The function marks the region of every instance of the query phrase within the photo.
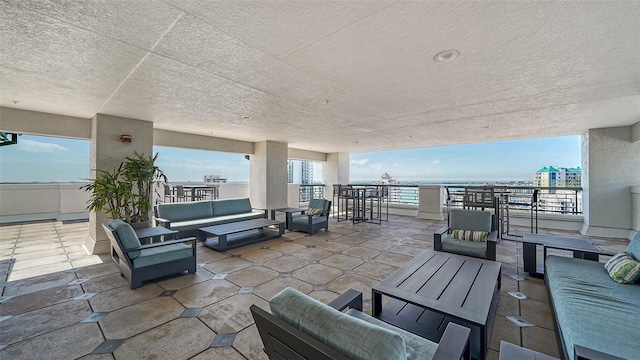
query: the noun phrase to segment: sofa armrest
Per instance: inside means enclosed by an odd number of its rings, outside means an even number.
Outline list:
[[[158,217],[154,217],[155,223],[156,221],[156,226],[161,226],[170,229],[171,224],[170,220]]]
[[[346,291],[337,298],[327,304],[336,310],[341,311],[347,308],[352,308],[357,310],[362,311],[363,307],[363,299],[362,292],[353,289],[349,289]]]
[[[486,254],[486,259],[489,260],[496,261],[496,252],[497,238],[498,232],[496,231],[491,231],[487,236],[487,241],[486,247],[487,245]]]
[[[601,360],[623,360],[622,358],[608,354],[595,350],[578,345],[574,345],[574,360],[594,360],[596,359]]]
[[[264,218],[268,219],[268,209],[262,208],[252,208],[252,210],[257,210],[264,211]]]
[[[445,226],[440,229],[434,233],[434,250],[438,251],[442,251],[442,245],[441,240],[443,235],[447,233],[449,230],[449,226]]]
[[[470,329],[451,322],[447,326],[441,338],[432,360],[446,360],[463,358],[464,359],[470,359]]]

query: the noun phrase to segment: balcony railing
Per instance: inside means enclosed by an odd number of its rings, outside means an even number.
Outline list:
[[[507,190],[508,196],[510,211],[529,211],[532,196],[535,189],[539,189],[538,196],[538,213],[544,213],[563,214],[582,215],[582,188],[574,187],[540,187],[518,186],[500,186],[500,189]],[[450,198],[449,202],[451,207],[457,207],[462,208],[464,203],[465,186],[446,186],[449,192]]]
[[[325,184],[300,184],[299,193],[299,203],[305,203],[313,199],[320,199],[324,198],[324,190]]]

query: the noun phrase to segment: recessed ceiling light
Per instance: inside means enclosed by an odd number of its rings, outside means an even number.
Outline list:
[[[12,101],[14,104],[18,104],[20,102],[16,100],[12,100]]]
[[[460,53],[459,52],[458,50],[452,49],[448,50],[442,51],[435,55],[434,60],[437,62],[445,62],[450,61],[458,57]]]
[[[251,116],[247,115],[242,115],[241,118],[244,119],[251,119]]]

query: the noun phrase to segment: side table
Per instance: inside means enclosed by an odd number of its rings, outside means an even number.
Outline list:
[[[142,243],[144,239],[148,239],[149,243],[157,242],[166,240],[167,236],[171,236],[174,240],[178,231],[173,230],[160,226],[156,226],[154,227],[150,227],[138,229],[134,229],[136,234]]]
[[[276,212],[284,212],[285,214],[285,228],[290,231],[290,224],[291,218],[293,213],[297,213],[299,212],[303,214],[309,209],[305,208],[298,208],[284,207],[286,208],[281,208],[271,209],[271,220],[275,220],[276,214]]]
[[[544,247],[543,252],[543,259],[546,258],[548,248],[562,250],[573,251],[573,257],[596,261],[599,261],[599,255],[613,255],[613,253],[599,249],[585,239],[564,237],[549,235],[525,233],[523,236],[523,259],[524,271],[535,277],[543,277],[544,273],[543,261],[538,267],[537,252],[537,245],[541,245]]]

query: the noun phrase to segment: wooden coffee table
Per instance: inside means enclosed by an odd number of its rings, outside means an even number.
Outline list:
[[[372,293],[372,312],[375,317],[435,342],[439,342],[448,322],[455,322],[471,329],[471,354],[473,359],[484,359],[486,355],[497,306],[500,285],[501,263],[497,262],[431,250],[426,250],[373,288]],[[391,298],[382,306],[382,295]]]
[[[263,218],[235,222],[219,225],[204,227],[199,229],[198,239],[203,243],[203,245],[218,251],[224,251],[246,245],[279,237],[284,233],[284,222],[271,220]],[[266,228],[271,226],[278,226],[278,231]],[[211,234],[215,238],[208,238]]]

